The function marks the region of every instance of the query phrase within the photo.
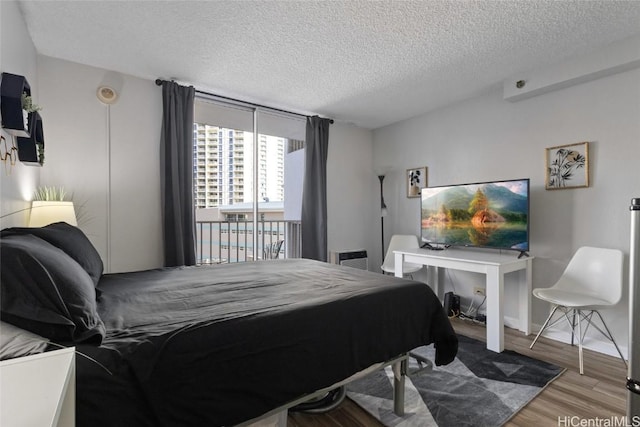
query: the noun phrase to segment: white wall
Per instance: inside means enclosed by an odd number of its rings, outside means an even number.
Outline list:
[[[37,56],[36,51],[21,14],[18,5],[15,1],[1,1],[0,6],[0,71],[25,76],[30,85],[32,95],[36,103],[40,103],[37,74]],[[12,168],[8,163],[0,165],[0,216],[6,216],[0,219],[0,228],[15,226],[25,226],[28,219],[28,210],[33,193],[39,184],[40,174],[40,168],[17,162]],[[10,145],[13,137],[2,130],[0,131]],[[48,115],[46,111],[42,111],[41,115],[46,125]]]
[[[389,167],[391,171],[385,181],[385,198],[390,211],[385,234],[410,233],[419,235],[419,199],[407,199],[404,177],[405,169],[420,166],[428,166],[428,181],[431,186],[527,177],[531,179],[531,254],[534,258],[533,287],[547,287],[555,282],[578,247],[585,245],[619,248],[629,255],[629,206],[631,197],[640,197],[640,70],[636,69],[514,103],[502,100],[502,90],[498,87],[479,97],[409,120],[374,131],[374,168]],[[591,184],[589,188],[545,191],[545,147],[589,141],[590,172]],[[628,300],[626,294],[619,306],[602,312],[618,343],[626,348],[628,340]],[[483,277],[472,273],[451,272],[447,280],[448,292],[453,281],[456,292],[469,300],[474,286],[483,286]],[[507,285],[505,314],[509,317],[517,317],[516,293]],[[548,313],[548,305],[538,301],[533,302],[533,324],[541,324]],[[601,342],[592,342],[595,348],[615,355],[615,349]]]
[[[380,227],[375,225],[380,211],[379,200],[376,199],[376,191],[379,181],[372,168],[372,131],[345,124],[336,123],[330,126],[327,166],[328,251],[358,249],[366,249],[368,253],[370,271],[379,271],[381,253],[380,244]]]
[[[106,270],[112,272],[137,270],[162,266],[159,153],[162,109],[160,88],[151,81],[45,56],[38,56],[38,67],[41,104],[46,112],[45,121],[46,152],[45,165],[42,169],[42,185],[64,186],[73,196],[79,218],[79,226],[93,242],[105,263]],[[110,106],[103,105],[96,97],[96,89],[103,84],[112,85],[119,94],[117,102]],[[112,226],[108,232],[108,217]],[[109,144],[111,156],[109,169]]]
[[[79,225],[96,246],[106,264],[107,258],[107,222],[108,180],[111,176],[111,272],[128,271],[162,266],[160,197],[159,144],[161,121],[161,91],[154,82],[45,56],[38,56],[41,90],[41,104],[48,113],[45,124],[47,147],[45,166],[42,170],[42,185],[61,185],[74,194],[74,200],[79,207]],[[328,250],[366,248],[372,261],[380,258],[379,226],[370,229],[380,209],[376,198],[378,181],[372,170],[372,132],[346,124],[333,124],[330,129],[328,161]],[[120,92],[117,104],[107,107],[97,100],[95,93],[98,86],[105,83],[112,84]],[[108,145],[109,135],[111,139],[111,175],[108,168]],[[371,269],[377,270],[377,261],[372,263]]]

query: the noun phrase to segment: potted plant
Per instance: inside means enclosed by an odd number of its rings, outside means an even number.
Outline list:
[[[45,186],[39,186],[34,192],[32,200],[37,201],[66,201],[67,194],[64,187]]]
[[[24,91],[21,96],[22,108],[24,124],[24,128],[28,130],[28,119],[29,113],[40,111],[43,108],[32,102],[34,101],[31,96]]]
[[[38,156],[38,162],[42,167],[44,164],[45,157],[44,148],[44,143],[37,142],[36,145]]]

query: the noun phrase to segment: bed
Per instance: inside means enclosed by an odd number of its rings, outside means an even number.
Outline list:
[[[255,419],[340,383],[355,374],[404,356],[415,347],[435,343],[437,365],[451,362],[457,352],[457,339],[438,299],[426,284],[351,268],[303,259],[270,260],[238,264],[157,269],[130,273],[102,274],[102,264],[96,251],[79,229],[61,222],[37,229],[17,228],[3,230],[0,238],[2,282],[2,320],[51,341],[77,347],[77,426],[229,426]]]

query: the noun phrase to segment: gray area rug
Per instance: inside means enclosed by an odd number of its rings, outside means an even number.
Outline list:
[[[565,369],[508,350],[498,353],[487,350],[485,343],[459,335],[459,350],[456,358],[450,365],[435,367],[433,345],[419,348],[412,351],[432,361],[424,371],[407,376],[405,392],[405,416],[399,417],[393,413],[393,375],[390,367],[378,371],[347,386],[347,396],[388,427],[424,427],[431,426],[448,427],[453,426],[494,427],[502,425],[537,395],[549,383],[562,373]],[[414,359],[410,359],[409,372],[419,367]]]

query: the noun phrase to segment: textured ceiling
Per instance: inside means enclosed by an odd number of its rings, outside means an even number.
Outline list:
[[[306,114],[317,114],[368,128],[375,128],[418,115],[486,91],[519,72],[555,63],[572,56],[589,52],[612,42],[640,33],[640,1],[212,1],[37,1],[21,0],[20,5],[37,51],[42,54],[150,79],[173,78],[202,90]]]

